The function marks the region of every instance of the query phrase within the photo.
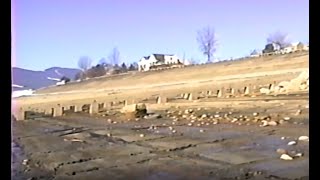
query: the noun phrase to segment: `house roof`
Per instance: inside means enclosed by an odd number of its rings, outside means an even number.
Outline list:
[[[174,56],[171,54],[153,54],[153,56],[154,56],[156,60],[163,62],[165,61],[164,57],[167,56]]]

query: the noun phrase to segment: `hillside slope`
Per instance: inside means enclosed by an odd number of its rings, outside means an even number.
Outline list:
[[[64,76],[72,78],[81,70],[76,69],[66,68],[54,67],[47,69],[43,71],[35,71],[14,67],[12,69],[12,77],[13,80],[12,84],[16,85],[14,86],[13,87],[13,91],[19,90],[32,89],[38,89],[44,87],[45,87],[56,84],[56,81],[49,80],[48,77],[51,78],[55,78],[59,79],[63,76]]]
[[[104,77],[92,79],[83,82],[71,83],[63,86],[43,88],[37,91],[38,94],[47,93],[89,91],[116,89],[141,88],[149,86],[160,86],[172,84],[186,83],[204,81],[208,81],[216,79],[224,80],[242,78],[245,76],[251,77],[276,74],[285,74],[289,72],[300,72],[303,68],[305,69],[309,67],[309,53],[298,53],[294,54],[277,56],[273,56],[235,61],[228,61],[211,64],[202,65],[185,67],[185,68],[146,72],[139,72],[109,77]]]

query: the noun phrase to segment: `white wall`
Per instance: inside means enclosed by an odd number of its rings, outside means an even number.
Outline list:
[[[178,57],[174,55],[172,56],[166,56],[164,57],[165,61],[165,64],[174,64],[178,63]]]
[[[138,63],[138,70],[141,71],[146,71],[150,70],[150,67],[156,63],[156,60],[154,56],[152,54],[149,58],[149,59],[142,58]]]

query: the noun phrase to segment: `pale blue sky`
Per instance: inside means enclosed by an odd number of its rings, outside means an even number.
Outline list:
[[[199,50],[196,39],[197,31],[206,26],[214,27],[218,37],[219,45],[215,56],[222,59],[247,55],[254,49],[263,49],[268,35],[276,31],[281,31],[289,34],[289,38],[294,42],[298,41],[307,42],[309,38],[309,2],[305,0],[191,0],[121,0],[114,1],[108,0],[12,0],[13,14],[13,30],[14,38],[13,50],[15,61],[14,66],[28,69],[41,70],[55,66],[77,68],[77,62],[80,56],[88,56],[93,59],[94,65],[103,57],[107,58],[113,48],[118,47],[123,61],[128,62],[138,61],[141,57],[154,53],[163,53],[176,54],[182,58],[184,54],[187,59],[193,58],[204,62],[206,58]]]

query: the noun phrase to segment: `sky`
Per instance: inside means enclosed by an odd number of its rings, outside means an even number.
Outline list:
[[[175,54],[181,58],[198,60],[200,62],[206,62],[206,57],[201,53],[197,39],[197,31],[209,26],[215,30],[218,42],[217,50],[214,57],[224,59],[248,56],[252,50],[257,49],[262,50],[266,44],[266,40],[269,34],[279,31],[288,34],[288,38],[293,42],[309,42],[309,0],[303,0],[206,0],[69,0],[12,0],[12,66],[34,70],[42,70],[52,67],[78,68],[78,59],[82,56],[89,56],[93,61],[93,65],[97,64],[101,58],[107,58],[115,46],[120,52],[121,62],[131,63],[139,61],[143,57],[154,53],[163,54]]]

